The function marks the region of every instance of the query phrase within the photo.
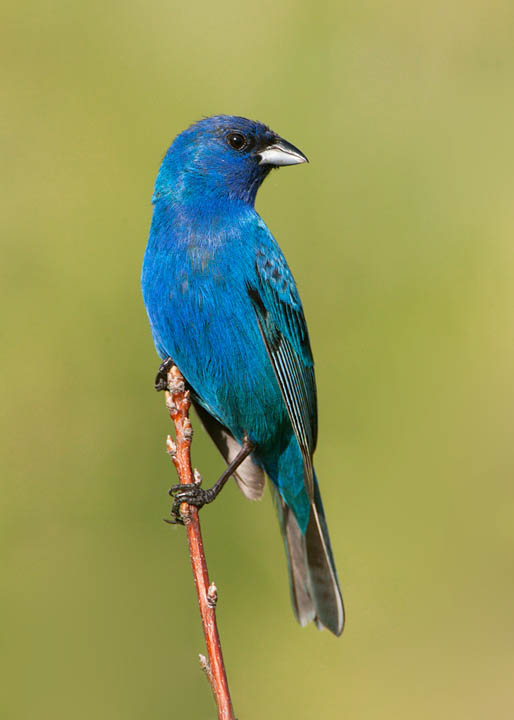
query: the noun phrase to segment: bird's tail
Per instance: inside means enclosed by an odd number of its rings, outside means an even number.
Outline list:
[[[319,489],[315,479],[315,490],[308,523],[305,534],[302,533],[295,516],[276,490],[274,494],[287,556],[292,604],[298,621],[303,626],[314,620],[319,629],[325,627],[338,636],[342,633],[344,622],[344,609],[341,591],[339,585]]]

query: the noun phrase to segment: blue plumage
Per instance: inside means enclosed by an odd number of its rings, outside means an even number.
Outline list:
[[[189,384],[200,418],[227,461],[232,460],[247,437],[255,449],[236,472],[237,482],[248,497],[260,497],[265,472],[271,480],[288,555],[293,603],[299,621],[303,624],[313,619],[340,635],[343,625],[343,607],[312,460],[317,434],[316,394],[312,356],[300,298],[293,278],[281,250],[253,206],[257,190],[273,166],[305,162],[305,156],[265,126],[240,117],[218,116],[199,121],[177,137],[163,160],[155,185],[153,219],[142,271],[143,294],[157,351],[162,359],[171,356]]]

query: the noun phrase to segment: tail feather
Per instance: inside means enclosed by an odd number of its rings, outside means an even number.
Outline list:
[[[278,492],[275,493],[277,509],[287,554],[292,604],[298,622],[303,626],[314,620],[319,629],[325,627],[338,636],[342,633],[344,622],[344,608],[319,491],[315,482],[315,493],[311,506],[311,512],[305,535],[301,531],[295,517]]]
[[[345,616],[341,591],[339,585],[327,526],[318,487],[316,482],[310,518],[305,537],[308,570],[313,599],[317,612],[318,621],[336,635],[340,635],[343,631]]]
[[[310,594],[305,551],[305,541],[293,512],[285,503],[278,492],[274,492],[280,524],[285,545],[288,564],[291,598],[292,603],[296,618],[302,627],[315,619],[316,611]]]

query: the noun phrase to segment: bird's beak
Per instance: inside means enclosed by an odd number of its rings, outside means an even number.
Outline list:
[[[260,158],[259,163],[261,165],[267,164],[275,166],[284,166],[298,164],[308,162],[307,157],[295,146],[279,137],[276,137],[273,142],[257,153]]]

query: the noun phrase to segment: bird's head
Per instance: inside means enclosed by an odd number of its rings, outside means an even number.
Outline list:
[[[164,158],[156,182],[154,201],[169,195],[179,202],[187,202],[188,198],[195,199],[198,203],[199,194],[213,201],[228,199],[253,204],[258,188],[272,168],[308,162],[306,156],[297,148],[279,136],[263,124],[242,117],[221,115],[206,118],[196,123],[177,136]]]

